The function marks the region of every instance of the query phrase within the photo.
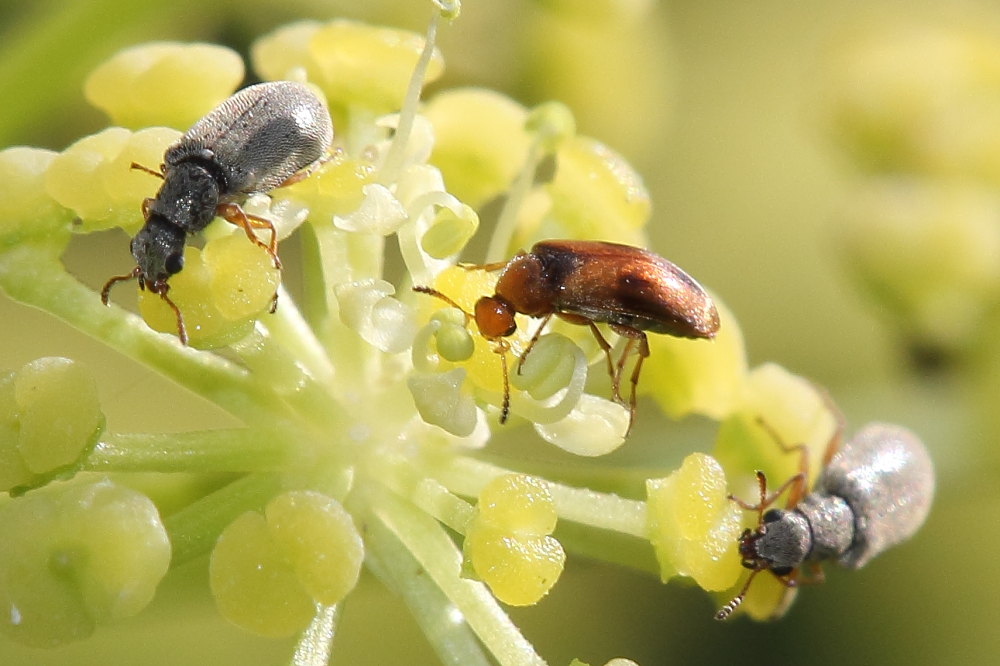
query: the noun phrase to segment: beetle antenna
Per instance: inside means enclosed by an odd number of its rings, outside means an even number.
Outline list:
[[[714,619],[721,621],[725,620],[731,616],[744,600],[750,585],[757,574],[761,570],[753,570],[750,574],[746,582],[738,594],[721,608],[717,612],[714,616]]]
[[[446,295],[434,288],[425,286],[413,286],[412,289],[415,292],[427,294],[445,302],[463,313],[466,319],[466,323],[473,319],[472,315],[463,308],[455,301]]]
[[[130,280],[140,277],[142,271],[140,267],[136,266],[133,270],[126,274],[110,278],[101,290],[101,300],[104,305],[109,305],[110,289],[118,282]]]
[[[130,163],[130,169],[135,170],[142,171],[146,173],[164,180],[164,174],[160,172],[135,162]]]
[[[509,415],[510,407],[510,391],[507,358],[506,354],[509,346],[505,340],[501,339],[498,343],[500,351],[501,364],[503,380],[503,399],[499,421],[501,425],[505,424]]]

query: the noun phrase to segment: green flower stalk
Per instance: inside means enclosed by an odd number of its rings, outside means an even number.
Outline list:
[[[821,452],[839,424],[830,403],[814,385],[772,364],[749,370],[737,321],[720,302],[721,331],[713,342],[651,335],[638,412],[674,447],[668,422],[697,414],[720,423],[713,455],[694,453],[675,471],[653,458],[645,475],[592,460],[627,444],[628,409],[608,398],[604,356],[586,328],[555,321],[511,378],[510,423],[499,425],[502,379],[497,350],[461,312],[411,288],[433,286],[468,312],[478,296],[493,293],[497,273],[459,265],[459,259],[503,261],[518,249],[550,236],[642,244],[651,204],[640,177],[615,151],[577,132],[569,109],[553,102],[531,110],[489,89],[443,90],[421,106],[420,89],[443,70],[433,43],[440,16],[435,15],[426,37],[352,22],[295,23],[261,38],[252,49],[254,71],[264,79],[293,79],[315,86],[331,110],[337,135],[331,159],[307,179],[246,201],[245,211],[273,221],[279,240],[298,239],[302,261],[284,261],[284,272],[301,271],[302,294],[290,295],[266,252],[221,219],[185,250],[185,269],[170,278],[170,297],[184,315],[190,346],[179,344],[174,313],[156,294],[138,291],[138,316],[119,306],[104,307],[95,289],[70,275],[60,257],[68,245],[93,232],[117,227],[133,235],[142,222],[139,203],[155,194],[159,181],[130,164],[156,168],[180,130],[232,93],[243,72],[237,57],[218,46],[156,43],[129,48],[99,67],[85,84],[86,96],[117,124],[55,153],[17,146],[0,152],[0,286],[9,297],[44,310],[220,407],[243,423],[238,428],[168,434],[108,432],[91,377],[68,359],[41,359],[0,377],[0,481],[11,496],[0,503],[0,631],[15,641],[46,647],[84,639],[105,623],[143,611],[167,569],[206,555],[211,593],[225,619],[261,636],[299,636],[293,664],[326,664],[340,615],[365,569],[408,604],[443,663],[524,665],[545,663],[506,613],[504,606],[542,604],[569,559],[582,556],[644,570],[665,580],[684,575],[725,600],[745,581],[736,539],[756,518],[726,497],[755,498],[757,468],[776,481],[797,473],[797,457],[783,453],[760,423],[813,451],[810,483],[819,471]],[[121,481],[125,471],[225,476],[227,482],[168,511]],[[787,605],[786,589],[760,575],[742,609],[755,618],[772,617]],[[502,440],[514,437],[557,447],[555,468],[505,452]],[[509,341],[511,359],[521,355],[535,328],[524,321]],[[487,257],[467,257],[466,245],[482,234]],[[185,91],[166,106],[148,90]],[[458,7],[438,5],[441,17],[454,18]],[[278,310],[267,313],[277,288]]]

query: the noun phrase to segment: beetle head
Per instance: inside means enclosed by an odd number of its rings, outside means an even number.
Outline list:
[[[474,310],[474,318],[481,334],[488,339],[494,340],[512,335],[516,330],[516,323],[514,317],[515,312],[513,307],[502,298],[495,296],[483,296],[476,302]]]
[[[131,251],[139,269],[139,278],[141,286],[149,288],[158,294],[168,278],[183,269],[185,236],[184,231],[164,218],[153,214],[131,241]]]
[[[101,291],[101,299],[105,306],[109,304],[110,290],[116,282],[137,279],[141,289],[147,289],[156,294],[171,308],[177,320],[178,336],[182,344],[187,344],[187,334],[182,315],[178,307],[167,295],[169,288],[167,278],[183,269],[184,231],[154,213],[133,239],[131,246],[132,253],[137,262],[136,266],[130,273],[110,278]]]

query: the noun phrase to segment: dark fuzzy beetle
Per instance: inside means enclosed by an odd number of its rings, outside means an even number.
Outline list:
[[[101,298],[107,306],[111,287],[119,281],[137,279],[140,287],[158,294],[176,314],[179,339],[186,344],[187,336],[181,312],[168,296],[168,278],[183,269],[183,252],[187,236],[202,231],[217,215],[244,229],[248,238],[268,252],[278,269],[281,265],[276,253],[276,232],[271,221],[245,213],[239,205],[248,195],[265,192],[303,179],[327,158],[334,133],[327,108],[307,86],[289,80],[256,84],[237,92],[195,123],[177,142],[166,150],[160,173],[134,163],[130,166],[164,179],[156,197],[144,201],[141,208],[145,223],[131,241],[131,251],[138,265],[128,274],[111,278],[102,289]],[[255,236],[254,229],[268,229],[271,238],[266,243]]]
[[[621,376],[627,355],[636,346],[638,357],[630,379],[632,385],[629,406],[629,429],[635,416],[636,389],[643,360],[650,354],[645,331],[687,338],[713,338],[719,327],[719,316],[712,299],[696,281],[674,264],[655,254],[640,248],[607,242],[575,240],[547,240],[535,244],[528,253],[522,252],[507,262],[465,267],[469,269],[502,270],[493,295],[480,298],[468,318],[475,321],[481,334],[487,339],[495,342],[501,358],[504,382],[500,422],[505,423],[509,412],[509,384],[506,357],[509,344],[505,339],[516,331],[515,313],[543,319],[521,355],[518,364],[519,369],[552,316],[589,327],[605,354],[614,398],[620,404],[626,405],[620,394]],[[617,365],[611,359],[611,347],[594,323],[607,322],[612,330],[627,339]],[[451,298],[430,287],[417,286],[413,290],[437,297],[462,310]]]
[[[722,621],[730,616],[742,602],[753,579],[761,571],[770,571],[789,589],[801,583],[822,581],[821,561],[832,560],[845,568],[857,569],[888,548],[911,537],[923,523],[929,511],[935,486],[933,465],[921,441],[910,430],[897,426],[877,423],[869,424],[838,449],[842,426],[838,427],[827,449],[821,474],[815,488],[806,495],[807,455],[805,445],[785,446],[770,427],[761,422],[784,451],[800,451],[800,471],[768,497],[764,473],[756,472],[760,495],[759,504],[751,505],[731,496],[741,507],[758,513],[757,528],[745,530],[738,541],[743,567],[752,571],[739,593],[716,613],[715,618]],[[789,493],[786,509],[767,509],[787,489]],[[800,567],[806,563],[812,568],[812,578],[800,580]]]

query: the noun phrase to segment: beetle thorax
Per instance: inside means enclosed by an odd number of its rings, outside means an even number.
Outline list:
[[[196,233],[204,229],[213,218],[223,189],[217,175],[204,165],[196,162],[182,162],[169,167],[166,171],[163,185],[149,208],[150,216],[158,215],[187,233]]]
[[[505,267],[496,284],[496,294],[513,307],[516,312],[537,317],[553,312],[556,295],[545,275],[544,267],[541,260],[535,254],[522,254],[513,258]]]

